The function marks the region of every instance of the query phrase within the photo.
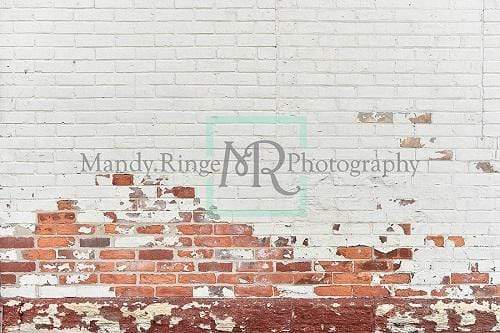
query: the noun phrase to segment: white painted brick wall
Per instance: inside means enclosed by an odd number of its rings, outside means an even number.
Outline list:
[[[75,198],[87,211],[107,209],[129,194],[94,187],[94,175],[79,175],[80,153],[102,152],[109,158],[132,159],[137,151],[157,157],[159,151],[169,150],[185,156],[206,156],[206,120],[213,115],[299,115],[307,117],[310,154],[343,158],[381,158],[400,152],[405,158],[422,160],[419,172],[414,178],[404,175],[382,178],[314,175],[309,181],[308,218],[294,218],[293,234],[318,234],[318,239],[309,238],[313,247],[298,249],[295,256],[305,258],[329,257],[327,247],[339,245],[380,245],[378,237],[388,224],[413,223],[413,236],[391,240],[390,246],[422,246],[422,250],[416,253],[415,262],[423,266],[421,284],[433,284],[431,266],[440,264],[438,271],[480,262],[480,270],[492,272],[495,266],[479,261],[498,258],[500,243],[498,232],[500,180],[496,173],[485,174],[475,166],[483,160],[499,171],[498,138],[500,127],[500,2],[493,0],[375,0],[161,0],[0,0],[0,221],[4,223],[34,223],[33,211],[53,209],[56,198]],[[261,137],[275,139],[290,146],[297,145],[297,128],[240,125],[217,128],[215,141],[218,148],[228,137],[244,144]],[[228,207],[273,207],[280,198],[267,186],[259,192],[243,187],[215,191]],[[424,248],[425,234],[464,235],[466,247],[460,250]],[[393,112],[393,123],[364,123],[357,121],[358,112]],[[172,184],[202,186],[206,179],[189,175],[172,175]],[[432,113],[432,123],[413,124],[406,119],[411,114]],[[420,137],[424,148],[400,148],[401,138]],[[340,238],[330,235],[331,223],[352,223]],[[452,151],[451,161],[428,161],[444,150]],[[263,234],[280,234],[280,224],[262,225]],[[390,200],[415,198],[415,204],[403,207]],[[261,219],[284,222],[286,218]]]

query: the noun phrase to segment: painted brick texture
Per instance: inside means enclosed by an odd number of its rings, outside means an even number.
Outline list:
[[[350,299],[366,298],[368,310],[361,303],[344,315],[370,315],[365,332],[498,330],[500,234],[498,133],[500,128],[500,3],[495,0],[119,0],[0,0],[0,288],[6,323],[21,332],[65,327],[30,327],[36,315],[51,319],[53,309],[43,302],[28,310],[30,299],[74,298],[75,302],[102,297],[116,304],[135,297],[184,298],[225,299],[218,306],[229,310],[235,297],[250,309],[263,305],[253,298],[263,297],[271,301],[277,331],[312,330],[282,313],[292,309],[316,309],[338,297],[342,314]],[[81,153],[131,161],[138,157],[157,159],[163,151],[191,159],[204,159],[211,151],[219,157],[228,139],[240,148],[256,140],[274,140],[289,148],[300,149],[306,139],[309,158],[331,157],[341,161],[403,158],[420,161],[417,173],[361,174],[318,172],[307,176],[304,215],[258,214],[274,210],[295,208],[302,199],[280,195],[267,178],[259,189],[236,177],[233,170],[228,188],[206,183],[211,176],[174,171],[140,170],[81,172]],[[211,322],[198,322],[201,331],[234,330],[217,311]],[[60,299],[55,312],[89,316],[77,304],[64,308]],[[137,315],[142,309],[130,307],[137,322],[112,326],[115,332],[151,319]],[[289,189],[301,182],[298,174],[286,173],[279,178]],[[234,319],[250,331],[263,331],[260,325]],[[280,117],[305,120],[304,132],[298,123],[279,122]],[[17,319],[23,310],[31,320],[23,328]],[[158,315],[172,316],[171,307],[164,305]],[[143,329],[166,331],[158,322]],[[337,316],[326,311],[323,320],[337,320]],[[226,118],[240,117],[239,123],[223,123]],[[288,299],[305,298],[304,305]],[[347,322],[336,327],[352,330]],[[240,119],[266,119],[260,123]],[[104,326],[110,314],[99,319]],[[95,330],[88,322],[82,329]],[[258,212],[240,215],[240,210]]]
[[[135,182],[133,176],[127,185],[108,185],[112,188],[124,188],[129,190],[129,210],[104,212],[99,216],[85,216],[75,200],[60,200],[53,206],[63,210],[38,213],[33,235],[22,237],[16,235],[0,237],[0,243],[5,259],[0,263],[3,295],[33,297],[130,297],[141,296],[240,297],[384,297],[481,298],[498,296],[498,286],[491,282],[490,272],[481,272],[476,264],[467,271],[449,269],[435,286],[412,285],[412,281],[418,272],[410,268],[418,252],[426,249],[462,249],[465,245],[463,236],[449,236],[437,235],[421,236],[424,247],[415,246],[397,247],[387,251],[382,247],[363,245],[330,246],[328,257],[311,258],[304,255],[310,248],[317,251],[308,241],[315,236],[263,236],[254,234],[254,225],[230,223],[209,217],[211,213],[200,207],[191,187],[165,187],[159,182],[147,185],[144,179]],[[413,239],[411,224],[399,224],[388,227],[386,238],[398,232],[401,239]],[[136,201],[168,204],[169,209],[139,210]],[[331,227],[331,235],[338,234],[343,225]],[[124,175],[99,176],[112,181]],[[149,197],[144,193],[152,193],[154,197]]]

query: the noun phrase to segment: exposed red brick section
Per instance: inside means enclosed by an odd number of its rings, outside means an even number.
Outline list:
[[[193,297],[199,295],[206,297],[269,298],[297,297],[376,298],[406,299],[432,296],[445,299],[460,287],[469,286],[475,297],[498,297],[498,287],[491,284],[490,274],[479,271],[478,265],[472,264],[469,272],[446,272],[440,285],[431,290],[423,290],[411,284],[415,273],[403,269],[405,262],[413,260],[421,247],[370,246],[361,244],[334,246],[326,254],[330,259],[304,259],[303,249],[314,249],[308,237],[294,235],[273,237],[254,234],[254,225],[211,219],[206,211],[194,207],[192,211],[181,211],[172,219],[155,218],[150,222],[143,222],[140,217],[159,210],[145,210],[149,205],[137,189],[133,187],[131,194],[134,200],[130,213],[107,211],[102,213],[102,221],[80,222],[76,202],[69,200],[59,201],[56,206],[64,210],[38,213],[34,234],[15,237],[0,237],[0,248],[17,250],[18,259],[0,263],[0,277],[3,285],[20,286],[24,274],[31,273],[31,279],[40,279],[42,286],[48,276],[60,286],[88,286],[103,287],[117,297]],[[461,247],[465,245],[465,237],[458,235],[422,235],[426,248]],[[170,197],[172,201],[193,199],[194,193],[191,187],[160,188],[150,192],[159,194],[157,199]],[[383,239],[389,244],[393,235],[403,238],[412,234],[412,223],[391,224],[384,228]],[[391,199],[401,206],[414,205],[414,199]],[[330,231],[335,235],[343,229],[341,223]],[[129,184],[121,179],[120,184]],[[136,200],[144,200],[140,205]]]
[[[357,299],[351,297],[354,288],[341,286],[324,286],[316,287],[316,293],[326,297],[341,297],[334,299],[292,299],[288,298],[270,299],[275,293],[272,287],[236,286],[235,291],[241,298],[237,300],[231,299],[223,299],[212,300],[192,298],[193,292],[192,287],[160,286],[114,286],[115,294],[126,299],[112,299],[72,298],[50,301],[57,306],[57,314],[49,312],[49,304],[44,300],[23,300],[3,305],[3,327],[17,332],[22,324],[29,328],[37,322],[43,322],[45,330],[78,330],[94,331],[98,328],[113,325],[120,327],[120,331],[127,333],[137,332],[139,323],[150,332],[192,332],[194,327],[219,327],[221,320],[226,319],[226,322],[244,332],[329,332],[323,328],[335,327],[337,332],[357,332],[361,333],[378,332],[416,331],[427,332],[493,332],[497,323],[494,310],[476,311],[477,304],[485,304],[485,308],[492,308],[499,304],[490,299],[466,300],[450,300],[440,301],[439,307],[445,308],[444,314],[437,309],[438,300],[405,299],[401,300],[378,297]],[[369,287],[355,287],[363,294],[384,295],[383,290]],[[154,304],[160,309],[169,309],[155,312],[154,319],[150,318],[149,305],[153,302],[152,295],[165,299],[154,299]],[[432,318],[439,318],[449,328],[445,330],[436,330],[437,324]],[[78,313],[74,309],[84,308],[92,312],[92,320],[85,320],[91,318],[83,312]],[[465,315],[473,320],[467,322],[459,320]],[[254,298],[255,294],[266,298]]]

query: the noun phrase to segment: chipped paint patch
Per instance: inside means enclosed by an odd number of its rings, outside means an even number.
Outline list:
[[[236,324],[232,317],[229,316],[225,318],[220,318],[215,315],[211,314],[210,313],[210,317],[214,319],[215,323],[215,328],[220,331],[227,332],[233,332],[234,328]]]
[[[378,306],[376,310],[376,314],[377,316],[381,316],[385,315],[393,309],[394,309],[394,305],[392,304],[382,304]]]

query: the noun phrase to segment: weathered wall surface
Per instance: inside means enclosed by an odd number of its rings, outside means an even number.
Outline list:
[[[186,331],[187,318],[198,318],[196,331],[263,331],[262,321],[247,322],[230,299],[239,297],[247,314],[267,312],[278,331],[304,331],[337,329],[387,332],[458,331],[486,332],[499,330],[500,232],[498,138],[500,119],[498,95],[500,84],[500,2],[493,0],[192,0],[0,0],[0,277],[5,326],[8,332],[63,329],[120,331],[139,326],[152,332]],[[199,174],[159,170],[82,172],[81,153],[111,159],[158,158],[163,151],[194,159],[223,154],[224,142],[230,140],[243,147],[258,139],[274,140],[289,149],[306,148],[310,159],[365,160],[401,158],[420,161],[417,173],[311,173],[298,196],[282,196],[267,179],[259,189],[246,180],[231,178],[229,187],[218,187]],[[291,188],[299,183],[300,172],[280,174],[280,182]],[[158,297],[159,306],[147,309],[153,299],[125,305],[121,303],[136,297]],[[277,214],[276,209],[292,209],[305,206],[301,214]],[[324,311],[313,323],[306,320],[304,313]],[[356,325],[338,317],[367,317]],[[200,304],[172,298],[200,298]],[[239,121],[226,124],[214,115]]]

